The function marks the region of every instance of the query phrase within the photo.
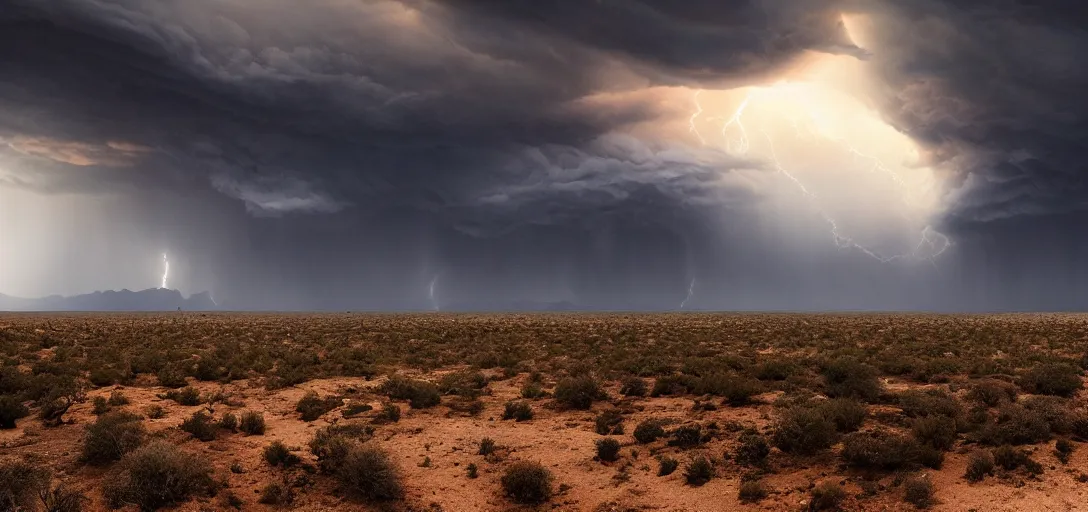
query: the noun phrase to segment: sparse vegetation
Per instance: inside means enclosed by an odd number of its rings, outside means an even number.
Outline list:
[[[524,421],[531,420],[533,416],[532,408],[529,403],[522,401],[511,401],[506,403],[502,418],[505,420],[515,420],[519,422]]]
[[[708,482],[714,477],[715,471],[712,461],[704,455],[697,455],[688,462],[684,469],[684,474],[685,482],[689,485],[696,486],[700,486]]]
[[[281,440],[275,440],[264,448],[263,452],[263,456],[266,462],[272,466],[281,466],[287,468],[297,464],[302,461],[298,456],[290,452],[289,448]]]
[[[920,509],[925,509],[930,507],[934,502],[934,487],[931,481],[924,476],[917,476],[906,479],[903,484],[903,497],[904,501],[911,504]]]
[[[809,510],[815,511],[830,510],[838,510],[846,498],[846,491],[838,484],[831,482],[825,482],[812,489]]]
[[[402,498],[404,494],[404,488],[399,471],[385,451],[373,446],[361,445],[353,447],[347,452],[337,470],[336,475],[341,485],[352,495],[365,501],[388,501]]]
[[[960,480],[926,470],[926,480],[950,486],[1011,486],[1033,477],[1048,485],[1024,487],[1014,506],[1079,475],[1075,441],[1088,440],[1088,419],[1079,385],[1085,365],[1082,317],[895,315],[642,315],[498,316],[371,315],[255,316],[183,314],[139,317],[5,316],[0,333],[0,427],[14,427],[16,420],[36,412],[4,437],[5,464],[23,455],[46,453],[79,480],[78,492],[99,494],[123,468],[91,469],[65,464],[78,455],[89,464],[108,465],[133,453],[151,439],[170,439],[207,458],[205,451],[237,469],[276,474],[277,504],[333,487],[363,501],[383,501],[417,483],[346,472],[350,454],[393,438],[397,444],[426,443],[426,452],[399,453],[414,466],[432,461],[436,478],[460,464],[457,475],[479,476],[473,487],[498,479],[514,460],[558,444],[525,441],[543,428],[612,436],[557,449],[547,468],[565,480],[553,484],[565,507],[585,508],[584,488],[569,495],[559,483],[579,486],[590,455],[608,462],[616,486],[643,473],[682,474],[660,480],[657,485],[676,485],[699,456],[742,487],[732,499],[756,502],[767,491],[760,479],[775,472],[794,480],[799,467],[816,467],[828,485],[861,486],[862,496],[838,507],[866,509],[901,498],[922,508],[932,500],[910,474],[924,467],[940,469],[946,452],[969,453],[966,471],[958,455],[949,455],[951,471],[965,471]],[[264,434],[264,417],[257,410],[276,415],[274,434],[293,445],[269,452],[278,469],[268,468],[260,456],[244,458],[231,451],[248,441],[226,433]],[[470,421],[508,446],[434,442],[435,423]],[[76,488],[43,486],[32,507],[65,510]],[[316,420],[308,447],[315,465],[299,463],[295,437],[304,418]],[[289,386],[323,391],[302,397],[298,413],[282,417],[282,397],[302,394]],[[200,506],[227,509],[244,505],[223,495]],[[224,438],[203,447],[177,436],[179,427],[199,439]],[[398,425],[405,402],[415,409],[444,405],[433,411],[413,411]],[[538,416],[526,426],[490,420],[527,418],[526,412]],[[818,486],[808,506],[820,509],[826,501]],[[620,449],[627,433],[641,445],[635,450]],[[373,464],[369,464],[396,476],[396,463]],[[436,490],[434,482],[421,481],[420,496]],[[267,386],[267,397],[238,388]],[[64,437],[86,425],[83,441]],[[391,374],[375,388],[362,380]],[[609,399],[603,390],[618,389],[620,397]],[[154,395],[178,402],[152,403]],[[145,414],[148,425],[126,410]],[[67,425],[42,434],[41,427]]]

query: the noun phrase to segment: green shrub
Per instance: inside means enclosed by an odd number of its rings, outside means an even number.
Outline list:
[[[932,482],[924,476],[918,476],[916,477],[908,478],[903,484],[904,493],[903,498],[904,501],[911,504],[920,509],[925,509],[930,507],[934,502],[933,494],[934,490]]]
[[[663,427],[665,423],[661,420],[655,419],[648,419],[639,423],[632,434],[638,443],[645,444],[651,443],[660,438],[665,437],[666,433]]]
[[[311,390],[306,392],[300,400],[296,404],[296,412],[300,413],[300,417],[302,421],[309,422],[316,420],[326,413],[342,405],[342,399],[335,397],[330,397],[323,399],[315,392]]]
[[[965,475],[966,479],[971,482],[979,482],[987,475],[992,475],[994,470],[995,463],[993,455],[987,450],[980,450],[972,453],[969,457]]]
[[[29,409],[20,401],[12,395],[0,395],[0,429],[12,429],[16,428],[16,420],[20,419],[29,415]]]
[[[1062,363],[1043,363],[1032,367],[1020,377],[1020,385],[1027,391],[1034,394],[1053,395],[1065,397],[1070,397],[1083,387],[1082,378],[1083,371],[1079,368],[1070,364]]]
[[[106,413],[98,417],[95,422],[86,427],[82,443],[81,460],[91,465],[103,465],[120,459],[126,454],[138,448],[144,441],[146,430],[139,416],[125,411],[115,411]]]
[[[595,420],[595,432],[600,435],[621,435],[624,433],[623,424],[623,417],[621,412],[617,409],[607,409],[598,414]]]
[[[809,510],[815,511],[826,510],[838,510],[846,498],[846,491],[839,485],[832,482],[825,482],[812,489]]]
[[[274,466],[291,467],[302,461],[298,456],[290,452],[287,446],[282,441],[276,440],[265,447],[263,451],[263,457],[269,465]]]
[[[755,480],[752,480],[741,483],[738,493],[738,498],[740,502],[749,504],[758,502],[767,497],[768,493],[761,481]]]
[[[575,409],[589,409],[594,401],[607,398],[597,380],[589,375],[580,375],[582,376],[564,378],[558,382],[554,394],[557,401],[564,406]]]
[[[714,467],[709,458],[703,455],[697,455],[689,461],[684,470],[684,474],[685,482],[689,485],[696,486],[700,486],[710,481],[714,476]]]
[[[644,397],[647,392],[646,384],[644,379],[634,376],[628,376],[621,381],[620,392],[621,395],[629,397]]]
[[[262,413],[251,411],[246,411],[242,413],[238,428],[244,433],[248,435],[262,435],[265,431],[265,421]]]
[[[916,441],[900,435],[882,431],[866,433],[856,433],[847,435],[843,439],[842,457],[849,466],[865,469],[888,470],[896,470],[918,462],[919,447]]]
[[[840,397],[856,398],[861,400],[870,402],[878,398],[883,391],[883,386],[877,377],[876,369],[851,357],[841,357],[831,361],[824,367],[822,372],[825,382],[825,386],[828,396],[835,398]]]
[[[667,476],[673,473],[678,467],[679,463],[676,459],[666,456],[659,457],[659,463],[658,476]]]
[[[480,440],[478,454],[485,456],[489,455],[494,452],[497,446],[494,440],[490,438],[486,437]]]
[[[750,466],[762,465],[770,453],[770,447],[765,437],[761,434],[753,430],[748,430],[742,433],[738,441],[738,446],[734,455],[735,461],[739,464]]]
[[[967,394],[968,399],[982,403],[990,407],[994,407],[1003,403],[1008,403],[1015,402],[1018,392],[1017,387],[1011,383],[995,379],[984,379],[972,383]]]
[[[348,452],[337,470],[336,475],[342,487],[350,494],[365,501],[385,501],[399,499],[404,496],[404,489],[399,471],[386,452],[374,446],[361,445],[352,447]]]
[[[190,434],[195,438],[204,442],[215,440],[217,432],[216,424],[212,421],[212,417],[201,410],[195,412],[187,419],[182,422],[179,429]]]
[[[506,403],[502,419],[507,420],[513,419],[518,422],[530,420],[533,416],[532,408],[527,402],[521,401],[510,401]]]
[[[774,426],[771,439],[772,445],[787,453],[802,455],[810,455],[828,448],[834,443],[836,435],[836,425],[819,410],[801,405],[789,408],[784,411]]]
[[[537,462],[525,461],[520,461],[514,463],[505,470],[501,478],[501,484],[505,495],[515,502],[523,504],[543,503],[550,499],[552,494],[552,475],[543,465]]]
[[[212,478],[212,470],[203,457],[187,453],[164,441],[155,441],[124,455],[116,471],[105,478],[103,485],[103,491],[109,505],[114,508],[134,504],[142,510],[152,510],[188,500],[193,494],[212,494],[217,487]]]
[[[430,408],[438,405],[441,401],[441,395],[436,385],[426,381],[410,379],[399,375],[395,375],[387,380],[379,389],[388,396],[393,399],[409,400],[410,407],[414,409]]]
[[[470,463],[466,468],[467,478],[474,479],[478,477],[478,466],[474,463]]]
[[[8,461],[0,461],[0,510],[7,512],[30,511],[37,510],[39,495],[47,490],[51,476],[49,471],[24,460],[10,460]]]
[[[608,437],[610,438],[599,439],[595,442],[597,457],[602,461],[611,462],[617,460],[621,445],[616,439]]]

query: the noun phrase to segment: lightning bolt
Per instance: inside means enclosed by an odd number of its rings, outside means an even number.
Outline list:
[[[945,235],[927,225],[921,232],[919,241],[911,252],[900,254],[884,254],[860,243],[842,232],[836,220],[816,203],[817,195],[806,187],[802,181],[780,162],[773,138],[766,130],[759,130],[767,140],[772,166],[817,208],[817,214],[829,227],[833,242],[838,248],[855,250],[883,263],[889,263],[898,260],[926,260],[935,265],[935,259],[942,254],[952,245],[952,241]],[[752,101],[762,90],[756,89],[750,92],[728,118],[708,117],[709,121],[722,121],[721,135],[725,141],[724,149],[731,154],[745,154],[751,149],[751,139],[743,118]],[[906,187],[904,180],[876,157],[864,153],[841,138],[833,136],[821,127],[815,114],[809,111],[808,116],[818,128],[812,134],[837,145],[842,148],[854,158],[869,162],[871,171],[886,174],[901,190]],[[690,131],[696,134],[701,143],[705,145],[707,140],[699,132],[696,121],[705,111],[700,102],[700,96],[703,91],[699,90],[694,95],[695,111],[689,120]],[[801,135],[800,127],[796,119],[791,116],[790,120],[796,132]],[[689,288],[689,300],[692,293]],[[904,195],[904,201],[909,203]]]
[[[435,275],[431,281],[429,285],[429,297],[434,311],[439,311],[440,309],[439,305],[436,299],[435,292],[436,286],[439,276]]]
[[[694,291],[694,287],[696,283],[696,279],[692,277],[691,283],[690,281],[688,292],[686,298],[681,302],[680,307],[681,311],[685,308],[686,304],[693,296]]]
[[[162,276],[161,283],[161,289],[168,289],[169,266],[169,262],[166,253],[163,253],[164,272]]]

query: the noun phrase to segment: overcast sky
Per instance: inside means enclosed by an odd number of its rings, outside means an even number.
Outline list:
[[[1088,190],[1086,186],[1088,8],[1067,0],[153,0],[0,0],[0,293],[27,297],[161,285],[164,252],[171,263],[168,286],[188,294],[206,290],[234,309],[448,309],[459,305],[567,301],[592,309],[782,309],[1067,310],[1088,308]]]

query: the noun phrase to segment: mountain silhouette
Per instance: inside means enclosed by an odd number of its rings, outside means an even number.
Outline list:
[[[139,291],[121,290],[97,291],[93,293],[67,297],[56,295],[33,299],[13,297],[0,294],[0,311],[173,311],[179,309],[190,311],[205,311],[218,309],[208,292],[197,293],[186,298],[177,290],[157,288]]]

